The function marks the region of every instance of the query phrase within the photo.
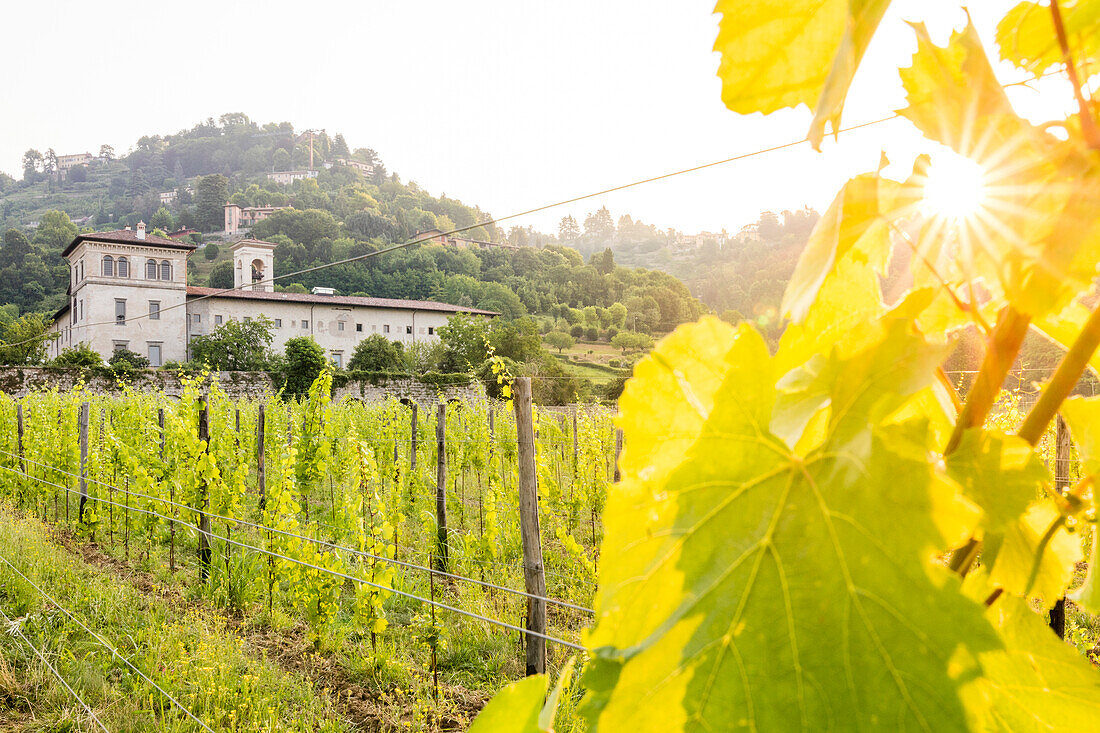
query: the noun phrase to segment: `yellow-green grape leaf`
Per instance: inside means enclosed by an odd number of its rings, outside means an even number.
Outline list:
[[[873,174],[864,174],[848,181],[815,227],[784,293],[781,310],[798,324],[804,321],[826,278],[834,272],[836,262],[852,251],[856,259],[869,263],[874,271],[880,272],[884,269],[890,250],[890,240],[887,216],[897,184]]]
[[[1092,475],[1100,474],[1100,397],[1084,397],[1074,396],[1064,401],[1060,409],[1062,415],[1080,454],[1086,473]]]
[[[948,475],[958,483],[964,495],[983,509],[982,527],[987,531],[1003,531],[1011,524],[1015,523],[1039,495],[1044,484],[1050,481],[1049,472],[1029,444],[1018,437],[979,429],[971,429],[964,432],[957,449],[945,459]]]
[[[1064,64],[1064,57],[1058,42],[1049,5],[1029,1],[1019,3],[1005,14],[997,26],[996,41],[1003,59],[1037,75]],[[1075,62],[1087,68],[1095,66],[1095,62],[1100,53],[1100,3],[1096,0],[1063,0],[1059,4],[1068,43]]]
[[[607,499],[596,625],[585,638],[593,656],[584,678],[589,691],[583,708],[594,730],[639,733],[687,729],[958,730],[966,725],[959,687],[979,670],[950,662],[960,646],[976,654],[997,644],[980,605],[961,595],[957,579],[935,561],[936,555],[971,529],[976,514],[949,483],[937,479],[928,460],[927,430],[922,420],[878,429],[872,423],[931,382],[940,352],[898,324],[882,329],[878,342],[839,365],[831,391],[827,440],[803,458],[769,431],[776,397],[774,363],[761,336],[746,325],[719,341],[706,321],[681,327],[638,366],[619,403],[626,450],[621,458],[622,481]],[[710,357],[685,364],[669,351]],[[663,446],[669,431],[677,442]]]
[[[554,688],[547,697],[539,717],[538,723],[540,731],[545,731],[549,733],[554,733],[554,723],[559,703],[563,692],[568,689],[571,684],[575,662],[575,657],[571,657],[562,668]]]
[[[722,14],[714,50],[722,54],[718,74],[723,83],[722,98],[729,109],[740,114],[766,113],[805,104],[815,111],[809,137],[816,148],[821,144],[827,122],[837,131],[848,89],[870,41],[891,0],[761,0],[754,2],[719,0],[714,12]]]
[[[1051,731],[1096,731],[1100,717],[1100,675],[1072,647],[1056,637],[1044,621],[1044,617],[1035,612],[1020,598],[1003,593],[987,612],[999,637],[1003,648],[980,653],[978,658],[985,674],[968,687],[964,695],[973,717],[971,729],[1012,733],[1047,733]]]
[[[469,729],[469,733],[540,733],[539,719],[547,689],[547,675],[533,675],[517,682],[510,684],[498,692],[481,711]]]
[[[1082,559],[1080,536],[1055,525],[1061,515],[1053,500],[1043,499],[1032,503],[1023,516],[1006,529],[990,573],[990,579],[994,584],[1011,592],[1041,601],[1048,609],[1061,597],[1070,581],[1077,562]]]
[[[1054,342],[1068,350],[1084,327],[1090,315],[1090,310],[1078,302],[1073,302],[1060,312],[1047,314],[1033,323],[1034,327],[1041,333]],[[1100,352],[1095,352],[1090,359],[1089,366],[1095,374],[1100,375]]]
[[[1061,413],[1079,450],[1085,471],[1090,475],[1095,476],[1100,472],[1100,397],[1071,397],[1062,404]],[[1088,574],[1082,586],[1068,596],[1091,614],[1100,614],[1100,548],[1094,527],[1088,568]],[[1093,492],[1094,497],[1096,493],[1095,486]]]

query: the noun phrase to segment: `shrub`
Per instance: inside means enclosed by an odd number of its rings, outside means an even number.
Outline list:
[[[216,260],[220,253],[220,249],[217,243],[209,243],[204,248],[204,256],[206,260],[211,261]]]
[[[311,386],[327,363],[324,351],[320,345],[310,336],[292,338],[287,341],[285,349],[286,360],[285,371],[285,392],[291,395],[301,395],[306,394]]]
[[[117,375],[127,374],[139,369],[149,368],[150,364],[149,359],[126,348],[115,351],[107,363],[115,373]]]
[[[405,370],[405,362],[404,351],[402,343],[393,341],[380,334],[373,334],[357,344],[347,366],[350,371],[387,372],[400,372]]]
[[[593,342],[598,340],[599,336],[599,331],[598,327],[594,326],[589,326],[585,331],[585,339]]]
[[[585,330],[583,326],[579,324],[571,326],[569,333],[575,339],[584,337]]]
[[[617,334],[619,333],[618,329],[614,327],[609,327],[605,333],[605,336],[608,342],[614,339]]]
[[[63,367],[70,367],[93,368],[103,366],[103,360],[99,353],[90,348],[85,342],[78,345],[64,350],[50,362],[50,366]]]

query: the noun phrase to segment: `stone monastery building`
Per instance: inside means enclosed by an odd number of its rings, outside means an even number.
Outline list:
[[[187,286],[187,260],[197,245],[146,234],[144,222],[136,228],[78,235],[62,253],[70,264],[69,303],[56,314],[51,331],[59,335],[48,345],[50,357],[84,342],[107,360],[113,351],[125,348],[148,357],[152,366],[188,359],[191,337],[208,334],[230,318],[246,321],[263,315],[274,321],[272,349],[281,351],[289,338],[312,335],[338,367],[345,366],[358,342],[375,333],[406,344],[438,339],[437,331],[456,312],[495,316],[494,312],[435,302],[333,295],[331,289],[315,288],[312,294],[274,292],[271,282],[275,244],[248,238],[233,244],[234,291]]]

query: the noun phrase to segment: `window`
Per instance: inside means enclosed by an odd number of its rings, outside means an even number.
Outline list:
[[[359,323],[357,323],[356,326],[356,332],[362,332],[363,328],[362,327],[363,324]]]
[[[428,327],[428,335],[434,335],[434,327]]]
[[[384,326],[383,324],[383,333],[387,333],[386,334],[390,333],[390,326],[389,324],[385,324]]]
[[[161,344],[157,343],[150,343],[148,346],[148,357],[151,367],[158,367],[162,366]]]
[[[83,301],[82,299],[78,301],[79,311],[79,319],[83,321],[84,315]]]
[[[152,280],[156,280],[158,276],[158,267],[156,261],[152,259],[148,259],[146,265],[146,279]]]
[[[115,309],[116,325],[125,325],[126,321],[126,303],[125,299],[115,299]]]
[[[149,318],[152,320],[160,320],[160,301],[149,301]]]
[[[406,329],[406,334],[413,334],[413,326],[407,324]]]
[[[115,273],[114,264],[114,258],[107,254],[102,261],[102,275],[105,276],[113,277]]]
[[[345,325],[343,321],[339,321],[338,324],[338,331],[344,331],[344,327]]]
[[[172,278],[172,270],[171,263],[167,260],[165,260],[160,263],[160,280],[170,281]]]
[[[246,315],[243,319],[244,322],[246,323],[250,323],[251,321],[251,317],[247,316]]]
[[[201,323],[201,314],[197,313],[192,314],[192,319],[193,323],[197,325]]]
[[[129,263],[127,257],[119,257],[117,261],[117,276],[121,278],[129,278]]]
[[[331,353],[331,360],[337,368],[343,368],[343,352],[336,351]]]
[[[302,320],[301,323],[301,327],[304,329],[308,329],[309,325],[307,320]]]
[[[277,318],[275,319],[274,320],[274,327],[278,328],[282,328],[282,323],[281,319]]]
[[[214,317],[214,321],[215,325],[221,325],[223,322],[223,316],[221,315],[215,315]]]
[[[75,297],[72,300],[72,307],[71,305],[72,311],[71,319],[74,323],[78,318],[77,307],[77,301]]]
[[[129,341],[113,341],[113,351],[116,352],[123,350],[128,349]]]

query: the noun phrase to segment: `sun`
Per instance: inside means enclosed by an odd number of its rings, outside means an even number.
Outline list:
[[[937,216],[956,221],[973,217],[982,209],[986,198],[986,176],[981,166],[971,159],[949,151],[944,151],[937,154],[932,160],[924,187],[923,207],[928,215]]]

